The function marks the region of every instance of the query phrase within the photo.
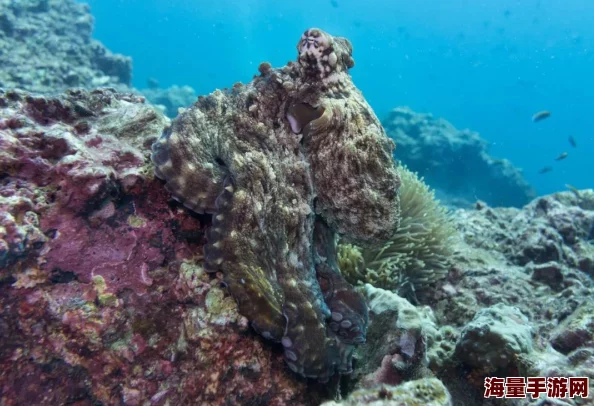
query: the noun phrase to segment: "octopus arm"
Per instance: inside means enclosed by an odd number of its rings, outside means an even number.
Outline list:
[[[312,289],[312,284],[307,281],[299,281],[289,278],[282,283],[285,294],[285,303],[283,307],[283,313],[287,322],[285,333],[281,341],[284,348],[285,359],[290,369],[304,376],[326,381],[335,373],[336,368],[340,362],[340,355],[337,341],[332,336],[326,323],[328,311],[326,306],[318,289]]]
[[[223,153],[219,136],[220,131],[214,127],[208,119],[208,115],[199,108],[193,108],[185,111],[166,129],[157,141],[153,144],[151,158],[155,166],[155,175],[166,182],[165,186],[174,198],[193,211],[200,213],[213,213],[215,209],[215,201],[223,188],[223,184],[227,171],[222,157]],[[208,96],[217,101],[216,97]]]
[[[224,283],[237,302],[240,313],[249,319],[254,329],[268,339],[280,341],[284,333],[286,321],[283,315],[284,293],[278,282],[272,247],[261,229],[264,225],[260,222],[254,208],[258,206],[254,201],[256,195],[233,183],[229,177],[225,181],[223,191],[216,201],[216,213],[213,217],[212,225],[207,235],[208,243],[205,249],[205,261],[208,272],[221,272]]]
[[[323,293],[324,300],[331,313],[329,326],[340,342],[351,345],[365,343],[368,320],[368,310],[364,298],[344,278],[338,269],[336,249],[336,239],[335,234],[322,220],[318,218],[315,225],[314,240],[316,277]],[[350,359],[347,365],[341,365],[341,369],[346,371],[350,370]]]

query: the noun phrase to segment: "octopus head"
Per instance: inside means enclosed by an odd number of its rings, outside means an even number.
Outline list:
[[[354,61],[352,57],[352,45],[346,38],[338,37],[333,37],[329,34],[317,28],[311,28],[304,32],[297,46],[298,54],[298,60],[307,75],[323,79],[337,72],[347,71],[354,66]]]

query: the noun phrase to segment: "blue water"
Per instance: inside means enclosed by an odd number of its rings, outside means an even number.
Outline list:
[[[332,34],[349,37],[354,46],[355,67],[352,71],[353,78],[382,120],[392,107],[407,105],[419,112],[430,112],[451,121],[456,127],[476,130],[491,144],[490,153],[498,158],[507,158],[524,170],[526,179],[542,194],[565,190],[565,183],[580,188],[594,187],[594,130],[592,124],[594,105],[594,1],[590,0],[378,0],[312,0],[290,1],[262,0],[90,0],[96,21],[95,36],[113,51],[132,56],[134,63],[134,86],[144,88],[148,77],[157,78],[163,87],[175,84],[192,86],[202,95],[218,87],[227,87],[238,81],[248,82],[262,60],[278,67],[295,58],[297,41],[305,28],[318,27]],[[544,109],[552,111],[550,119],[537,123],[531,121],[532,113]],[[554,158],[564,151],[570,152],[566,160],[555,163]],[[578,148],[572,149],[567,140],[570,133],[577,140]],[[551,165],[554,169],[549,174],[538,174],[539,168]]]

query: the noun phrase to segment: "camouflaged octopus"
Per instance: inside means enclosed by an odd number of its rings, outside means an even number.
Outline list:
[[[305,31],[298,44],[298,60],[278,69],[262,62],[257,76],[247,85],[237,84],[228,90],[217,90],[181,113],[152,146],[155,174],[166,181],[165,186],[175,199],[196,212],[214,214],[205,249],[205,268],[210,272],[219,272],[230,293],[238,302],[239,310],[263,337],[283,343],[286,363],[295,373],[325,381],[336,373],[349,373],[352,369],[352,353],[355,345],[365,342],[368,317],[365,301],[342,277],[338,268],[335,249],[337,236],[363,246],[379,244],[390,238],[399,222],[398,177],[392,157],[394,147],[374,113],[352,81],[348,71],[354,64],[351,43],[346,39],[332,36],[318,29]]]

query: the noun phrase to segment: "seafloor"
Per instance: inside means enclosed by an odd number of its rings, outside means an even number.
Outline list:
[[[594,405],[594,190],[567,191],[539,198],[510,162],[488,156],[486,144],[476,132],[458,130],[446,121],[402,107],[395,108],[381,123],[398,147],[394,158],[422,177],[443,201],[440,207],[418,178],[402,167],[401,203],[404,229],[391,246],[389,272],[370,259],[375,253],[344,244],[338,251],[346,278],[361,292],[369,309],[368,341],[354,352],[354,372],[322,383],[296,375],[284,364],[282,347],[257,335],[217,277],[204,271],[203,249],[212,217],[195,214],[176,201],[153,174],[151,147],[179,109],[194,103],[194,91],[188,87],[133,89],[131,59],[111,52],[91,37],[93,20],[87,7],[70,0],[0,0],[0,341],[0,406],[25,405],[314,405],[524,405]],[[484,399],[484,378],[489,377],[590,377],[589,398]]]

